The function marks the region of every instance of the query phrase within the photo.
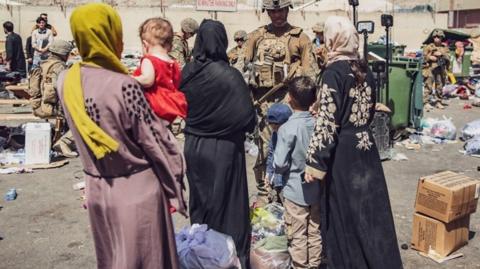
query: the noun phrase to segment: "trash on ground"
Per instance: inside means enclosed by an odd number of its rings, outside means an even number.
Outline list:
[[[25,153],[23,149],[22,149],[15,151],[9,150],[5,150],[1,152],[0,153],[0,167],[3,166],[8,166],[21,165],[25,163]]]
[[[262,207],[255,208],[251,211],[252,237],[252,242],[255,243],[267,237],[274,236],[280,236],[285,235],[284,208],[280,204],[276,203],[272,203]]]
[[[480,136],[480,120],[476,120],[466,124],[462,129],[460,138],[465,141],[466,141],[472,138],[477,135]]]
[[[69,161],[67,160],[59,160],[61,161],[52,162],[49,164],[33,164],[29,165],[23,164],[13,164],[15,165],[9,164],[4,164],[0,162],[0,168],[8,168],[12,167],[25,168],[34,169],[32,170],[39,169],[45,169],[58,168],[63,166],[69,163]]]
[[[417,143],[406,143],[405,146],[406,149],[411,150],[417,150],[421,149],[421,145]]]
[[[206,225],[193,224],[192,226],[183,228],[176,236],[176,240],[177,250],[181,268],[216,268],[221,269],[240,268],[240,263],[236,253],[236,249],[232,237],[218,232],[211,229]]]
[[[459,253],[453,254],[449,256],[445,257],[443,257],[434,251],[429,251],[428,255],[427,253],[418,252],[421,256],[429,258],[436,262],[440,264],[447,261],[458,258],[463,257],[464,255],[463,253]]]
[[[10,189],[7,193],[6,193],[4,198],[6,202],[7,201],[11,201],[16,200],[17,196],[17,193],[15,188]]]
[[[245,148],[245,152],[246,152],[250,155],[254,157],[256,157],[258,155],[259,151],[258,146],[251,140],[246,140],[244,143]]]
[[[465,151],[465,155],[476,155],[480,154],[480,135],[478,136],[476,136],[466,141],[465,145],[464,146]]]
[[[33,173],[33,170],[29,168],[19,167],[12,167],[10,168],[0,168],[0,174],[16,174],[29,173]]]
[[[395,161],[407,161],[408,159],[408,158],[405,154],[396,152],[393,155],[392,160]]]
[[[434,122],[433,123],[430,130],[429,131],[429,135],[435,138],[445,139],[450,140],[455,140],[456,136],[456,128],[453,123],[451,119],[444,118],[443,120],[438,120]]]
[[[283,236],[273,236],[265,238],[261,240],[254,245],[250,254],[250,261],[252,269],[286,269],[290,268],[291,259],[288,250],[288,242],[287,238],[284,234]]]
[[[73,185],[73,189],[76,190],[80,190],[85,189],[86,185],[85,181],[81,181],[83,182],[79,182]]]

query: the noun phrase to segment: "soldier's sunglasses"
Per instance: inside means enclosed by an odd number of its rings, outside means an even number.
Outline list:
[[[234,39],[235,42],[244,41],[246,40],[243,39]]]

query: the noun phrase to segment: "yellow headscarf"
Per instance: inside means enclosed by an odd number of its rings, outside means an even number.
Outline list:
[[[94,154],[97,159],[101,159],[107,154],[118,150],[119,144],[95,123],[87,114],[85,108],[80,69],[82,65],[88,65],[106,69],[117,72],[127,74],[127,68],[121,64],[120,57],[123,47],[123,37],[121,20],[117,12],[111,7],[105,4],[94,3],[84,5],[77,8],[73,11],[70,20],[71,31],[83,62],[74,64],[70,69],[66,75],[64,85],[64,101],[67,109],[79,133],[86,144]]]

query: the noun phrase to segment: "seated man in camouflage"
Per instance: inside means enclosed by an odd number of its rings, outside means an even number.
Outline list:
[[[65,132],[63,136],[54,143],[53,149],[65,157],[70,158],[78,156],[74,150],[74,144],[72,135],[68,128],[63,127],[65,120],[64,120],[62,108],[59,102],[57,92],[57,78],[61,72],[67,69],[66,62],[70,53],[73,48],[72,44],[66,41],[55,39],[49,48],[50,55],[47,60],[41,62],[40,66],[32,70],[29,83],[29,92],[31,99],[33,114],[41,118],[57,118],[56,133]]]

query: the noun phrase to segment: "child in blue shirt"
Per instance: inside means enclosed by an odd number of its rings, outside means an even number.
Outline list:
[[[316,83],[308,77],[296,77],[289,82],[287,100],[294,113],[287,120],[277,131],[278,137],[273,159],[275,172],[282,175],[285,185],[283,189],[283,203],[286,212],[285,221],[289,246],[288,250],[292,259],[292,268],[318,268],[321,261],[322,242],[320,232],[320,181],[306,183],[304,179],[307,152],[314,129],[315,121],[309,110],[310,106],[316,101]]]

